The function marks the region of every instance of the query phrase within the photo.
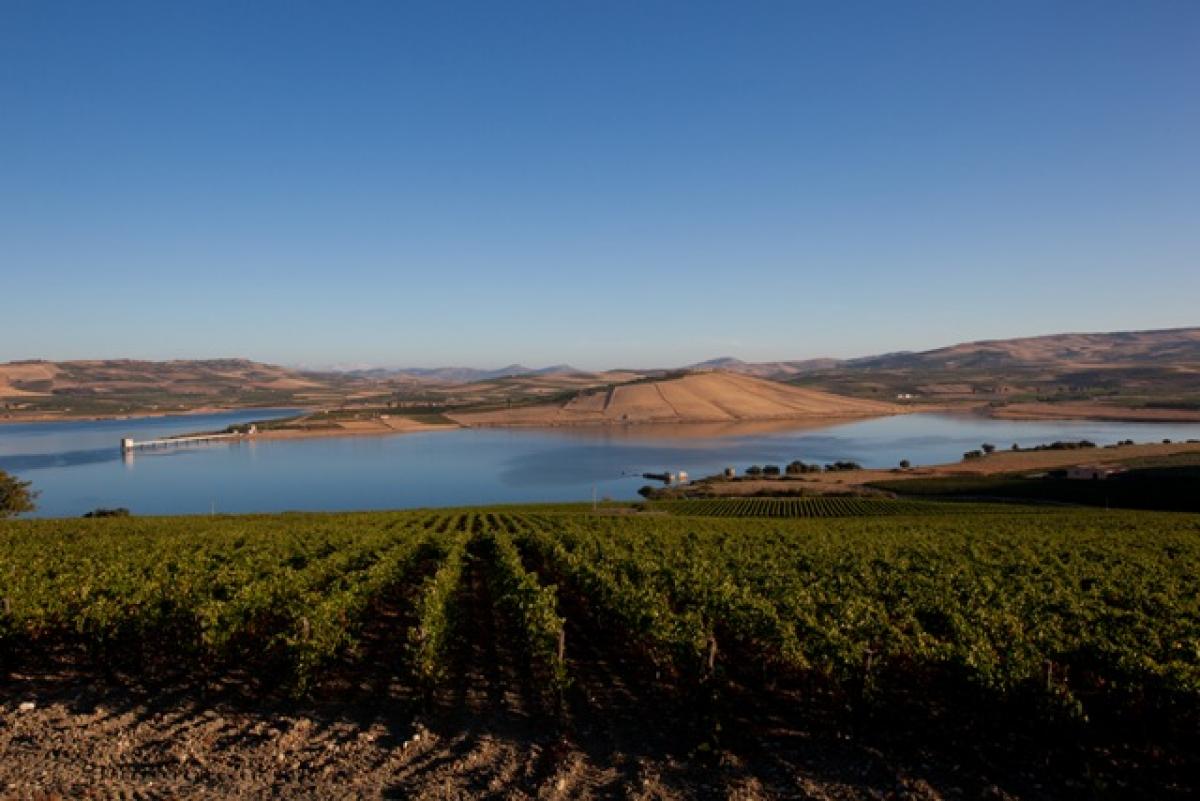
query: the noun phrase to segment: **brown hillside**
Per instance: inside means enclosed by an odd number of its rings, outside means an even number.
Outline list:
[[[518,426],[682,422],[717,422],[867,417],[901,413],[907,410],[896,405],[840,396],[820,391],[798,388],[755,377],[725,372],[694,373],[677,379],[625,384],[610,389],[581,393],[564,404],[535,406],[486,412],[467,412],[451,415],[456,422],[469,426]]]
[[[13,362],[5,364],[0,364],[0,398],[48,394],[16,385],[25,383],[31,386],[49,386],[48,382],[53,382],[58,372],[57,366],[43,362]]]
[[[230,394],[228,390],[290,390],[319,388],[319,383],[293,370],[239,359],[156,361],[116,360],[87,360],[56,362],[14,362],[0,365],[0,397],[56,394],[61,395],[111,396],[118,397],[133,392],[157,392],[165,396]]]
[[[842,364],[850,367],[951,369],[968,367],[981,368],[1013,367],[1022,365],[1061,369],[1088,366],[1147,365],[1175,366],[1200,362],[1200,327],[1162,330],[1097,333],[1076,333],[963,343],[948,347],[916,353],[898,353],[853,360]]]

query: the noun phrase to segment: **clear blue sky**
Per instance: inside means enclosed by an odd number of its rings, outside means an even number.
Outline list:
[[[144,2],[0,0],[0,359],[113,357],[172,358],[236,355],[281,363],[419,365],[571,362],[583,367],[674,365],[725,354],[757,359],[859,355],[988,337],[1200,324],[1200,3],[1196,2],[677,2]]]

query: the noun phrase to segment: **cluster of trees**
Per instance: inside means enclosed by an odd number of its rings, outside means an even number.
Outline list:
[[[765,476],[778,476],[785,471],[789,475],[796,475],[810,473],[830,472],[863,469],[860,463],[852,461],[839,461],[823,466],[806,463],[800,460],[795,460],[787,465],[783,470],[777,465],[770,464],[763,466],[753,465],[745,469],[745,474],[752,477]]]
[[[1094,442],[1086,440],[1078,441],[1058,441],[1048,444],[1041,444],[1026,448],[1021,448],[1018,444],[1014,443],[1012,447],[1012,451],[1031,451],[1087,449],[1097,447]],[[1131,445],[1134,444],[1132,440],[1128,440],[1117,443],[1123,445],[1127,444]]]
[[[131,513],[129,509],[124,507],[108,508],[101,507],[88,512],[83,515],[84,518],[130,517]]]
[[[1096,443],[1088,440],[1078,441],[1058,441],[1048,444],[1041,444],[1029,447],[1023,448],[1017,443],[1012,443],[1011,450],[1017,452],[1056,450],[1071,450],[1097,448]],[[995,452],[996,446],[990,443],[983,443],[979,449],[964,452],[964,460],[976,459]],[[1134,444],[1132,440],[1126,440],[1118,443],[1119,445]]]
[[[985,455],[990,455],[996,451],[996,446],[991,443],[983,443],[980,449],[977,449],[965,452],[963,458],[966,460],[981,458]],[[1018,449],[1014,444],[1014,450]]]

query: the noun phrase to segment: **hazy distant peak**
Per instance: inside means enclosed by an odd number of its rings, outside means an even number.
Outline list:
[[[735,357],[726,356],[710,359],[690,366],[694,369],[735,369],[748,365],[745,361]]]
[[[735,357],[725,356],[690,365],[687,369],[698,370],[720,370],[763,378],[784,379],[818,370],[827,369],[838,366],[841,362],[832,358],[818,358],[802,360],[764,362],[748,362]]]
[[[531,368],[521,364],[515,363],[494,369],[485,369],[455,366],[424,368],[378,368],[349,371],[354,375],[375,378],[386,378],[403,376],[442,383],[471,383],[509,377],[556,374],[576,374],[584,372],[566,364],[561,364],[540,368]]]

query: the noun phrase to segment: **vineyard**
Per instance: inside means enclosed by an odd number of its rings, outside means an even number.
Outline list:
[[[389,667],[430,703],[462,679],[463,654],[482,618],[497,619],[544,714],[569,720],[599,697],[595,671],[618,656],[629,676],[650,676],[686,709],[691,747],[712,747],[737,706],[794,704],[794,714],[849,715],[852,722],[917,703],[978,706],[1061,731],[1118,733],[1133,725],[1160,748],[1194,742],[1200,706],[1200,519],[1188,515],[989,507],[853,498],[775,499],[752,498],[662,503],[672,514],[593,515],[575,506],[320,515],[19,521],[0,524],[0,672],[20,676],[66,660],[81,670],[145,675],[180,669],[209,676],[250,668],[268,690],[300,698],[320,695],[330,672],[375,659],[368,634],[388,615]]]
[[[997,510],[1013,513],[1013,507],[973,504],[970,508],[935,502],[896,500],[856,496],[824,496],[783,498],[761,497],[732,497],[655,502],[655,507],[671,514],[686,516],[712,517],[826,518],[889,515],[923,515],[947,513],[962,514],[967,511],[978,513]]]

